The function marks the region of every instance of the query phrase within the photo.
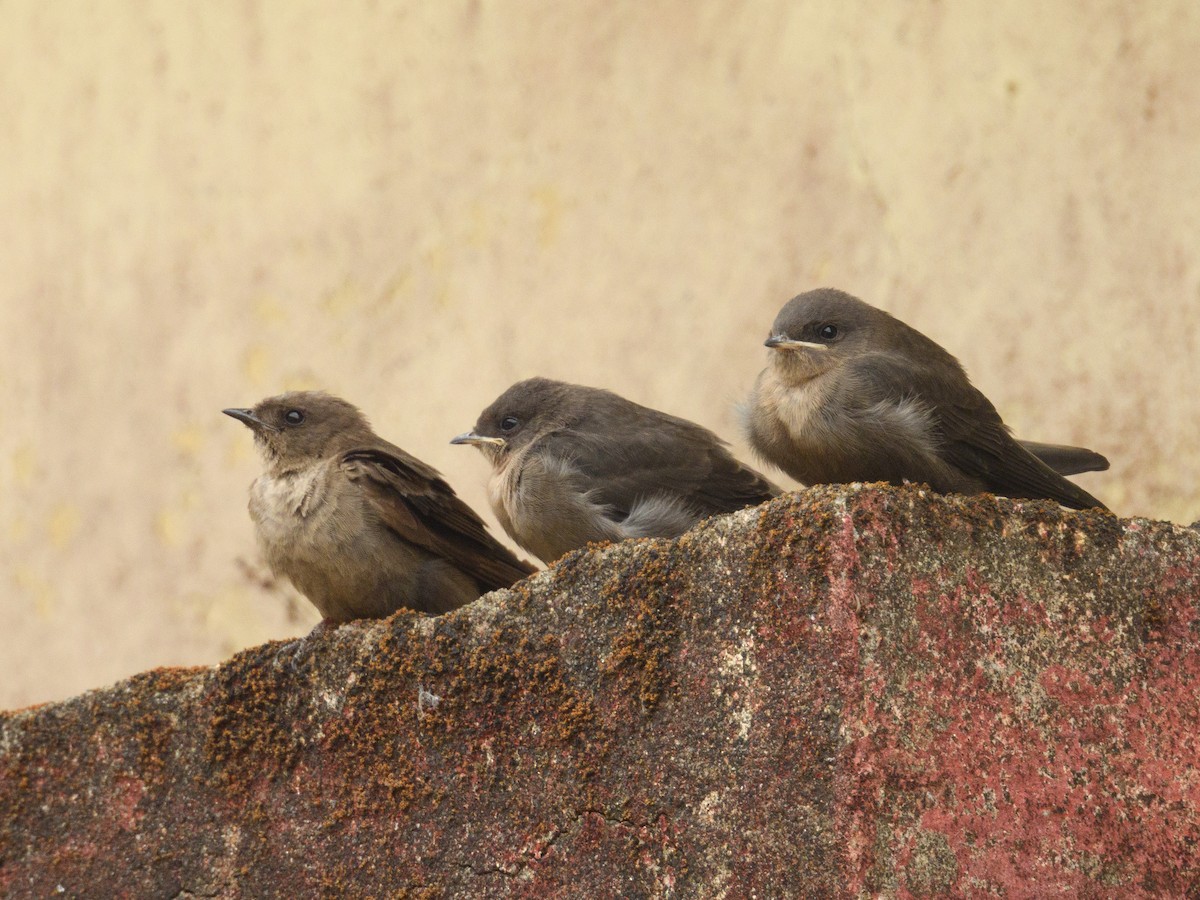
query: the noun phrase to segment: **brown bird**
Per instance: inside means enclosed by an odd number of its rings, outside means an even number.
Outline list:
[[[493,464],[488,493],[494,513],[508,534],[522,547],[547,562],[593,541],[618,541],[633,537],[677,537],[702,519],[764,502],[781,491],[751,468],[737,461],[716,434],[694,423],[636,404],[608,391],[539,377],[514,384],[482,412],[473,431],[455,437],[451,443],[476,445]]]
[[[973,387],[959,362],[935,342],[891,316],[842,291],[825,288],[802,294],[789,301],[778,314],[765,345],[773,349],[771,360],[759,376],[744,412],[750,445],[764,458],[805,484],[862,481],[923,482],[940,492],[976,493],[989,492],[1017,498],[1046,498],[1072,508],[1104,507],[1101,502],[1054,471],[1076,472],[1107,468],[1107,459],[1087,449],[1016,441],[987,397]]]
[[[464,503],[434,469],[376,435],[362,413],[350,403],[322,392],[293,392],[266,399],[252,409],[234,408],[222,411],[246,424],[252,431],[266,470],[251,485],[249,508],[261,547],[273,572],[288,577],[329,622],[382,617],[404,607],[431,614],[442,613],[470,602],[485,592],[509,586],[536,570],[492,538],[480,518]]]

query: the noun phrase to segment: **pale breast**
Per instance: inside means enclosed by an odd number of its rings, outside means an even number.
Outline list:
[[[622,536],[617,525],[606,516],[606,509],[591,500],[576,471],[568,461],[538,450],[535,446],[527,449],[494,472],[489,482],[489,499],[495,514],[507,533],[522,547],[547,562],[553,561],[565,553],[593,541],[619,540]]]
[[[503,529],[515,539],[513,519],[513,508],[516,503],[515,495],[515,476],[518,470],[508,459],[502,467],[494,468],[487,485],[489,503]]]
[[[523,451],[508,458],[503,466],[494,470],[488,484],[489,501],[494,513],[504,530],[521,546],[538,555],[545,550],[541,525],[545,515],[538,495],[544,500],[547,490],[545,473],[538,460],[530,458],[531,447],[526,447]]]
[[[826,376],[819,376],[799,384],[791,385],[784,382],[772,367],[763,371],[756,384],[747,417],[748,430],[755,445],[770,458],[765,448],[784,442],[790,448],[817,448],[826,443],[829,411],[826,406],[831,398],[832,381]]]
[[[836,389],[835,369],[797,383],[789,383],[780,377],[772,365],[761,373],[747,409],[747,430],[751,445],[762,457],[804,484],[844,480],[856,457],[862,452],[852,418],[840,407]]]
[[[274,536],[303,525],[322,505],[325,493],[322,483],[325,470],[324,466],[314,466],[305,470],[278,475],[264,474],[255,480],[251,487],[250,512],[258,526]]]
[[[823,377],[818,377],[802,385],[788,389],[775,379],[769,389],[771,400],[780,419],[794,440],[804,441],[807,437],[821,430],[824,409],[829,395],[829,382]]]
[[[391,594],[403,590],[415,575],[413,550],[389,538],[385,530],[371,527],[362,496],[338,469],[336,459],[300,471],[280,474],[264,474],[251,485],[250,511],[264,557],[274,573],[288,578],[326,617],[339,621],[362,616],[383,615],[401,605]]]

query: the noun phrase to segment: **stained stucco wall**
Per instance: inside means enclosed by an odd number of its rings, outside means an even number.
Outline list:
[[[1112,471],[1080,480],[1120,513],[1188,521],[1200,517],[1200,14],[1192,4],[579,2],[262,3],[7,2],[0,7],[0,661],[0,707],[61,697],[154,665],[212,662],[245,645],[303,632],[316,615],[263,578],[243,504],[256,467],[248,434],[218,411],[291,387],[324,387],[360,404],[383,434],[435,465],[482,511],[485,467],[474,451],[447,445],[511,381],[537,373],[604,386],[736,436],[734,407],[765,358],[760,342],[779,305],[799,290],[835,284],[887,308],[951,348],[1022,436],[1087,444],[1110,455]]]

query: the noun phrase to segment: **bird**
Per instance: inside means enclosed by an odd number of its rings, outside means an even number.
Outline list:
[[[773,351],[743,408],[743,423],[751,447],[761,457],[804,484],[859,482],[924,482],[939,493],[992,493],[1014,498],[1047,499],[1074,509],[1105,508],[1102,502],[1060,475],[1108,468],[1104,456],[1084,448],[1016,440],[990,401],[972,385],[958,360],[931,339],[883,311],[843,291],[825,288],[799,294],[782,307],[764,344]]]
[[[501,525],[518,545],[547,563],[591,542],[619,541],[635,537],[678,537],[704,518],[759,504],[779,495],[781,490],[756,471],[734,458],[718,435],[690,421],[640,405],[607,390],[538,377],[514,383],[481,413],[472,431],[454,437],[450,443],[476,445],[493,465],[488,490],[491,507]]]
[[[455,609],[492,590],[508,587],[536,570],[491,536],[482,520],[432,467],[376,435],[363,413],[347,401],[320,391],[299,391],[269,397],[252,408],[229,408],[222,411],[250,428],[265,469],[250,487],[249,509],[266,562],[277,575],[285,576],[320,611],[324,626],[361,618],[382,618],[403,607],[432,615]]]

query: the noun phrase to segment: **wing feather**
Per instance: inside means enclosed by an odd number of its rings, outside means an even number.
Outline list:
[[[343,454],[341,464],[350,478],[362,486],[382,522],[403,540],[436,554],[477,580],[485,591],[507,587],[536,571],[535,567],[517,557],[490,535],[484,522],[453,490],[436,470],[394,446],[382,445],[354,449]]]
[[[601,406],[592,421],[584,420],[575,427],[547,434],[540,449],[568,461],[581,475],[592,500],[611,509],[616,517],[623,519],[634,509],[654,497],[667,498],[694,510],[700,518],[756,505],[779,495],[780,489],[752,468],[734,458],[723,441],[712,432],[692,422],[630,403],[626,408],[610,412]]]
[[[1009,497],[1050,499],[1069,507],[1078,508],[1105,507],[1097,499],[1064,478],[1013,438],[992,403],[971,384],[958,365],[914,365],[901,356],[892,354],[870,354],[855,363],[855,375],[873,401],[890,400],[897,403],[912,399],[922,403],[931,417],[939,456],[967,476],[982,481],[989,491]]]

